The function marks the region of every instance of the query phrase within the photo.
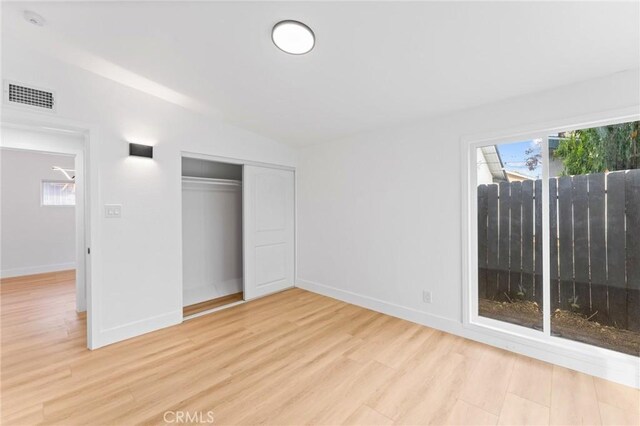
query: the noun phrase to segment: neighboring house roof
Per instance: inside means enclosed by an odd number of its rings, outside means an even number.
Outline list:
[[[512,171],[507,171],[505,172],[508,182],[520,182],[526,180],[535,180],[536,178],[516,172]]]
[[[494,181],[506,181],[508,180],[504,170],[504,166],[500,155],[495,145],[491,145],[480,148],[484,156]]]

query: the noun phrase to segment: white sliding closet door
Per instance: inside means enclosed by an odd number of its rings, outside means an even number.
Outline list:
[[[244,299],[249,300],[294,286],[294,173],[291,171],[244,165],[244,188],[243,192],[244,214]]]

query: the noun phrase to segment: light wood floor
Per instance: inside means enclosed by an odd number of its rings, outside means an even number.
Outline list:
[[[198,313],[243,300],[243,292],[237,293],[225,296],[199,303],[187,306],[183,308],[183,315],[184,317],[192,315]]]
[[[75,424],[162,424],[166,410],[197,413],[213,412],[215,424],[376,424],[606,424],[611,425],[638,424],[640,394],[636,390],[473,342],[298,289],[287,291],[94,351],[85,350],[85,319],[74,312],[73,275],[52,274],[31,279],[6,280],[1,284],[2,308],[2,425],[23,425],[40,423]]]

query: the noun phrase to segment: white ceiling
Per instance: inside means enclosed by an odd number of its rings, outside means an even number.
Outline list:
[[[301,145],[331,140],[364,131],[469,107],[630,69],[640,67],[640,2],[615,3],[575,2],[525,3],[477,2],[339,2],[247,2],[77,3],[19,3],[3,5],[3,32],[10,31],[22,41],[39,39],[19,36],[38,32],[40,39],[54,40],[118,66],[121,75],[140,77],[131,84],[151,93],[160,86],[169,94],[164,98],[189,99],[183,104],[214,112],[233,123],[281,141]],[[287,55],[272,45],[269,34],[273,24],[284,19],[300,20],[314,29],[317,39],[313,52],[302,56]],[[42,29],[26,23],[20,14],[27,8],[44,16],[48,22]]]

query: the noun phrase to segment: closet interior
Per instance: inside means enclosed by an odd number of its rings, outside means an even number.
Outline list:
[[[243,300],[243,256],[242,225],[243,212],[242,208],[243,172],[242,165],[224,163],[195,158],[182,157],[182,209],[183,243],[183,313],[185,317]]]

